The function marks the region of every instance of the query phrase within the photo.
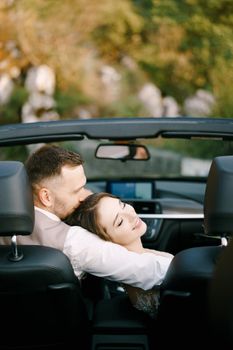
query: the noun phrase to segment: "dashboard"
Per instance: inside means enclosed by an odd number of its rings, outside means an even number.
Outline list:
[[[131,200],[139,199],[150,200],[154,198],[155,198],[156,194],[155,187],[155,183],[154,181],[150,181],[144,180],[146,181],[139,180],[141,181],[127,180],[128,181],[122,180],[112,180],[114,181],[109,181],[107,182],[106,191],[115,195],[123,199],[133,199]]]

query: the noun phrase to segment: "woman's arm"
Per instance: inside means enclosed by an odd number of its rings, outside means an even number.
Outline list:
[[[129,251],[125,248],[115,243],[105,241],[97,236],[82,228],[77,226],[71,228],[68,233],[65,243],[63,251],[70,259],[75,272],[77,276],[80,276],[83,271],[97,276],[106,278],[110,280],[135,286],[146,290],[151,289],[154,285],[158,285],[162,282],[165,275],[170,264],[171,258],[154,254],[149,250],[142,254]]]
[[[163,256],[169,258],[169,259],[173,259],[174,255],[170,253],[162,251],[155,250],[151,249],[144,248],[144,251],[147,252],[153,253],[159,255],[159,256]]]

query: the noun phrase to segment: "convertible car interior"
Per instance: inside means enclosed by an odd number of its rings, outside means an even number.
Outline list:
[[[233,312],[233,255],[231,238],[233,229],[233,119],[178,117],[174,118],[111,118],[80,120],[70,120],[4,125],[0,126],[0,237],[11,237],[11,245],[0,245],[0,287],[1,305],[0,324],[1,328],[0,349],[46,349],[115,350],[152,350],[175,346],[186,349],[196,346],[220,346],[225,349],[233,346],[232,318]],[[152,319],[146,314],[134,308],[120,283],[89,275],[80,283],[74,273],[69,259],[59,250],[43,246],[25,246],[17,244],[17,235],[30,235],[34,226],[34,210],[32,194],[24,163],[28,155],[43,143],[53,143],[79,152],[85,160],[84,167],[87,178],[87,187],[94,192],[106,191],[115,195],[134,206],[136,212],[147,224],[147,230],[141,240],[146,248],[170,252],[175,256],[160,287],[160,303],[156,319]]]

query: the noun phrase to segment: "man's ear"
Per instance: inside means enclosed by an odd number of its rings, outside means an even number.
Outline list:
[[[53,198],[50,191],[45,187],[44,187],[39,190],[38,195],[40,201],[43,205],[43,206],[47,207],[51,207],[53,204]]]

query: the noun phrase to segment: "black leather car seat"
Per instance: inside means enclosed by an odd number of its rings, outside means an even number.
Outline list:
[[[211,331],[209,325],[209,319],[208,298],[210,285],[214,275],[214,272],[219,260],[225,251],[227,243],[227,236],[232,229],[233,211],[233,179],[225,170],[230,167],[230,172],[233,171],[233,157],[216,157],[212,161],[207,181],[204,202],[204,233],[209,236],[216,237],[219,243],[214,246],[205,246],[186,249],[176,254],[170,265],[164,281],[161,287],[161,304],[159,313],[161,333],[168,332],[171,336],[166,338],[170,345],[176,342],[180,345],[187,346],[186,339],[189,338],[193,345],[197,345],[206,341],[206,345],[210,344],[209,342],[212,337]]]
[[[43,246],[17,246],[17,235],[30,235],[34,225],[34,208],[31,190],[24,165],[20,162],[10,161],[0,161],[0,236],[12,236],[12,246],[0,245],[0,328],[1,332],[0,341],[0,349],[60,349],[71,348],[71,344],[75,344],[74,349],[89,349],[90,333],[90,328],[86,306],[82,296],[79,282],[74,273],[69,260],[61,251]]]
[[[215,345],[225,349],[233,349],[233,242],[232,238],[233,232],[233,156],[227,156],[225,157],[218,157],[215,162],[215,181],[213,185],[216,189],[217,196],[211,195],[209,206],[209,218],[207,224],[216,234],[220,229],[229,243],[220,257],[216,266],[210,285],[208,297],[209,315],[212,335],[213,333]]]

